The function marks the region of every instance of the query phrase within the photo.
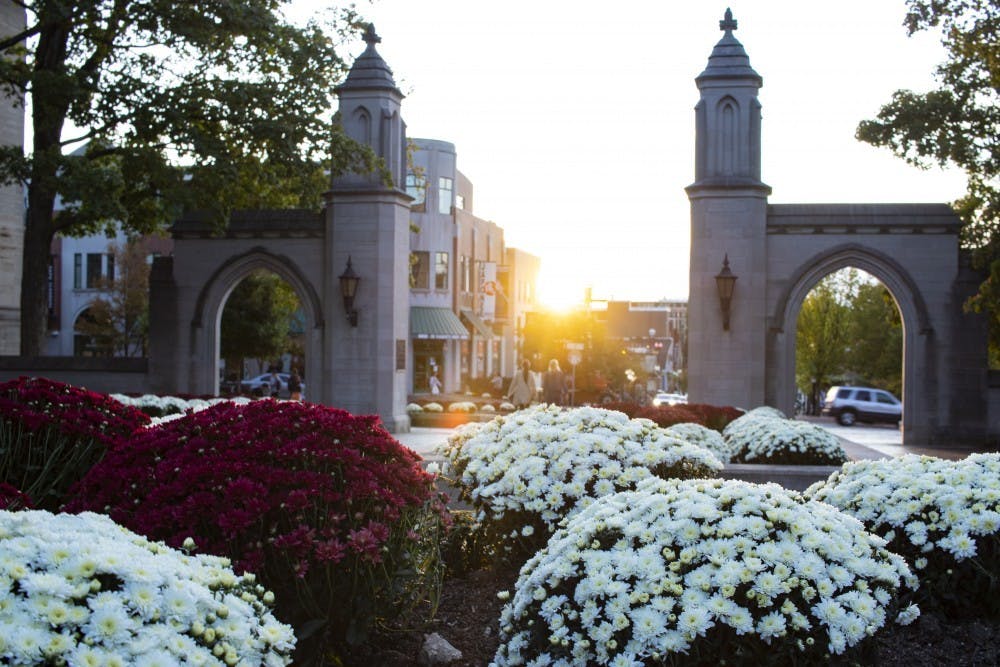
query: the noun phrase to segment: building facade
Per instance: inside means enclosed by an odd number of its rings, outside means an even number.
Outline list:
[[[436,376],[445,392],[465,391],[478,379],[512,375],[517,362],[518,316],[534,306],[540,259],[526,252],[505,246],[503,228],[474,214],[474,188],[470,180],[458,170],[455,146],[449,142],[430,139],[411,139],[410,169],[407,175],[407,191],[413,199],[411,206],[410,264],[411,352],[413,363],[410,393],[430,392],[431,376]]]

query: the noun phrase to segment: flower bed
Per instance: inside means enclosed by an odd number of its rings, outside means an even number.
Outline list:
[[[698,664],[828,664],[834,655],[848,658],[889,621],[909,622],[920,612],[912,606],[899,613],[900,590],[917,584],[903,559],[885,549],[883,540],[864,531],[859,521],[820,502],[807,502],[775,485],[755,485],[726,480],[666,481],[650,479],[633,490],[602,497],[572,517],[521,570],[513,599],[505,606],[501,619],[501,643],[495,658],[496,665],[547,664],[668,664],[678,658]]]
[[[404,611],[439,585],[437,543],[445,518],[432,476],[421,470],[419,457],[393,439],[372,416],[357,416],[320,405],[264,399],[244,405],[223,403],[136,434],[127,446],[112,451],[75,489],[77,495],[69,510],[100,510],[132,529],[177,547],[190,535],[204,551],[231,556],[237,567],[258,573],[283,601],[277,613],[297,627],[326,621],[338,650],[362,641],[374,620]],[[321,645],[322,632],[313,637]]]
[[[781,413],[771,408],[758,408],[728,425],[724,431],[724,437],[732,454],[731,461],[735,463],[757,463],[787,465],[839,465],[850,460],[838,438],[825,429],[814,424],[778,417]]]
[[[732,453],[727,442],[718,431],[709,428],[696,423],[678,423],[666,428],[666,433],[685,441],[709,450],[723,463],[728,463],[732,457]]]
[[[808,496],[837,507],[861,520],[868,530],[884,537],[892,550],[905,556],[913,566],[922,584],[915,596],[922,607],[937,608],[952,616],[1000,616],[1000,454],[974,454],[963,461],[949,461],[924,456],[908,455],[892,460],[860,461],[846,465],[827,479],[807,489]]]
[[[716,474],[723,466],[709,451],[671,436],[648,420],[631,420],[622,413],[595,408],[562,409],[544,405],[501,416],[486,424],[468,424],[451,437],[441,451],[451,464],[454,479],[464,499],[474,504],[491,543],[522,555],[531,554],[541,546],[565,516],[601,496],[634,487],[640,481],[652,476],[685,478],[706,477]]]
[[[189,556],[126,531],[106,517],[97,514],[67,515],[36,511],[0,512],[0,581],[3,587],[3,603],[0,607],[0,653],[4,664],[41,665],[210,664],[287,665],[296,640],[289,626],[278,623],[267,606],[274,598],[249,575],[236,576],[226,559],[206,555]]]
[[[149,421],[149,417],[134,409],[122,405],[107,396],[43,378],[21,377],[0,385],[0,482],[10,484],[30,498],[32,505],[41,509],[58,510],[64,501],[68,488],[85,474],[106,452]]]

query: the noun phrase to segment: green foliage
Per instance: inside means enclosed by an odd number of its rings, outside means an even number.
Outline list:
[[[846,354],[845,348],[848,341],[846,324],[849,308],[834,286],[834,281],[828,276],[811,291],[803,302],[799,315],[796,336],[796,381],[798,386],[808,393],[812,393],[813,404],[817,404],[819,389],[832,383],[833,378],[840,375],[844,370]]]
[[[352,8],[315,15],[302,27],[283,19],[279,0],[220,1],[114,0],[69,3],[29,0],[26,4],[27,28],[21,33],[0,36],[0,88],[30,103],[31,146],[4,146],[0,152],[0,183],[23,183],[28,189],[22,308],[22,346],[24,353],[37,353],[44,330],[45,298],[44,263],[53,234],[82,235],[108,229],[117,220],[132,232],[145,233],[161,228],[182,209],[205,208],[220,227],[233,207],[319,206],[322,189],[329,182],[323,173],[372,172],[380,167],[374,152],[346,138],[332,121],[335,87],[348,70],[336,49],[361,23]],[[57,195],[65,208],[53,213]]]
[[[268,359],[280,356],[288,348],[290,321],[300,306],[298,298],[290,285],[274,273],[262,269],[250,274],[234,288],[223,310],[221,325],[221,357],[227,361],[227,368],[241,369],[244,358]]]
[[[954,165],[965,171],[967,178],[966,195],[953,204],[964,222],[963,243],[976,251],[974,256],[979,268],[986,268],[1000,258],[1000,2],[996,0],[908,0],[904,24],[909,34],[927,30],[939,33],[947,56],[934,72],[939,88],[925,93],[901,90],[895,92],[890,102],[883,106],[875,119],[862,121],[857,128],[856,138],[875,146],[885,147],[911,164],[924,168],[934,165]],[[1000,347],[1000,300],[994,288],[984,282],[978,295],[966,305],[972,310],[990,314],[992,356]]]
[[[892,296],[884,285],[868,278],[856,269],[844,269],[822,279],[804,301],[799,315],[796,343],[796,381],[799,388],[812,396],[813,405],[817,405],[820,390],[846,379],[853,383],[882,387],[900,396],[902,388],[902,324],[898,308]]]
[[[902,393],[902,370],[901,363],[903,331],[898,307],[888,290],[881,283],[861,283],[852,305],[848,329],[851,342],[848,358],[849,367],[856,374],[861,384],[876,386],[887,390],[900,397]]]

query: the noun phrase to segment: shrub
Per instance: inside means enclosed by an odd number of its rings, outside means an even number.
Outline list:
[[[463,413],[467,414],[476,412],[477,408],[475,403],[470,401],[451,402],[448,406],[447,411],[451,413]]]
[[[814,484],[805,492],[809,497],[831,504],[860,519],[869,531],[885,537],[889,548],[907,558],[922,582],[915,596],[923,609],[939,609],[952,616],[1000,616],[1000,454],[974,454],[963,461],[948,461],[926,456],[908,455],[892,460],[862,461],[848,464],[825,481]]]
[[[99,510],[132,529],[175,546],[191,535],[203,550],[231,557],[239,568],[257,572],[283,601],[278,613],[297,628],[324,622],[339,650],[349,651],[347,644],[361,643],[374,620],[401,613],[424,596],[436,594],[440,575],[437,538],[445,517],[432,477],[421,469],[419,456],[393,439],[372,416],[354,416],[344,411],[313,404],[264,399],[241,406],[225,403],[136,434],[127,446],[112,451],[80,484],[70,510]],[[314,644],[324,643],[320,632]]]
[[[920,612],[913,606],[898,614],[900,588],[916,584],[903,558],[886,550],[882,540],[864,531],[859,521],[819,502],[803,502],[801,496],[773,484],[757,485],[732,480],[664,481],[650,479],[631,491],[605,496],[572,517],[521,570],[513,597],[501,614],[501,644],[494,659],[497,666],[528,664],[673,664],[676,659],[692,664],[827,664],[833,655],[851,656],[870,635],[893,619],[908,623]]]
[[[440,403],[434,402],[428,402],[423,407],[423,411],[431,413],[442,413],[444,409]]]
[[[424,411],[423,407],[416,403],[409,403],[406,407],[406,411],[409,413],[419,413]]]
[[[0,608],[0,651],[4,664],[40,665],[209,664],[288,665],[295,640],[291,628],[276,621],[267,605],[274,597],[255,582],[253,575],[236,576],[225,559],[206,555],[189,556],[129,532],[106,517],[90,513],[75,515],[27,511],[0,513],[0,581],[4,582],[3,604]]]
[[[149,417],[103,395],[43,378],[20,378],[0,384],[0,482],[9,483],[29,497],[33,506],[41,509],[56,510],[63,504],[67,490],[99,460],[108,448],[112,448],[138,428],[149,422]]]
[[[721,462],[728,463],[732,455],[728,444],[719,432],[696,423],[679,423],[665,429],[666,432],[672,436],[711,451]]]
[[[478,516],[487,535],[486,541],[521,557],[538,550],[563,518],[579,506],[585,506],[594,498],[634,487],[640,480],[653,476],[686,478],[707,477],[722,469],[722,465],[709,451],[670,436],[648,420],[629,420],[625,414],[596,408],[563,409],[542,405],[497,418],[487,423],[467,426],[457,431],[440,450],[448,460],[462,497],[479,510]]]
[[[697,423],[699,419],[698,415],[694,412],[688,409],[687,405],[680,404],[676,405],[646,406],[640,407],[633,412],[632,418],[644,418],[649,419],[658,425],[665,428],[680,423]]]
[[[784,413],[777,409],[769,406],[760,406],[743,414],[729,422],[722,431],[723,436],[727,436],[732,432],[743,428],[750,423],[762,419],[785,419]]]
[[[811,423],[758,414],[750,413],[733,422],[726,428],[724,437],[732,454],[731,461],[735,463],[754,463],[804,465],[840,465],[849,459],[838,438],[828,431]]]
[[[499,410],[503,412],[511,412],[517,409],[515,405],[507,401],[502,401],[499,406]]]

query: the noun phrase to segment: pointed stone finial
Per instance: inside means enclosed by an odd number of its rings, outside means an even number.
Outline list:
[[[374,25],[370,22],[366,27],[363,39],[369,46],[373,46],[378,43],[382,41],[375,31]]]
[[[734,19],[730,8],[727,8],[724,15],[724,19],[719,22],[720,30],[730,32],[737,29],[737,21]]]

